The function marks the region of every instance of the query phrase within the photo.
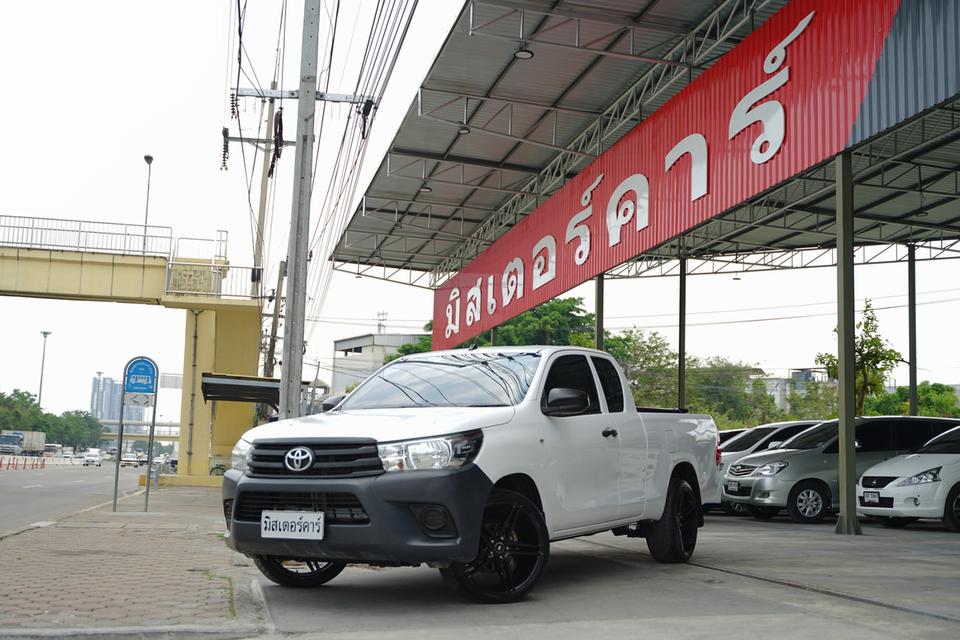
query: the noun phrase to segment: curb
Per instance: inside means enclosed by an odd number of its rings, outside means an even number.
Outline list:
[[[72,637],[125,640],[141,639],[146,640],[186,640],[192,638],[204,640],[233,640],[253,637],[271,633],[271,629],[263,625],[239,624],[237,625],[176,625],[144,627],[61,628],[48,628],[5,630],[0,629],[0,639],[33,640],[48,640],[54,638]]]
[[[6,532],[0,532],[0,541],[23,533],[37,528],[41,528],[55,524],[65,519],[90,511],[101,508],[108,505],[112,505],[113,501],[111,497],[111,500],[78,510],[61,516],[53,521],[47,521],[40,523],[32,523],[21,528]],[[143,489],[139,489],[130,491],[117,498],[118,503],[131,497],[144,493]],[[0,637],[3,637],[3,631],[0,629]]]

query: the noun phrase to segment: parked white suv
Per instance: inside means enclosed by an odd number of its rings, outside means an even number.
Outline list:
[[[940,435],[909,454],[896,457],[869,468],[860,479],[857,486],[858,514],[871,516],[888,527],[902,527],[920,518],[939,518],[951,531],[960,532],[960,426]]]
[[[544,571],[553,541],[610,530],[616,534],[645,538],[652,555],[661,562],[684,562],[692,556],[702,523],[701,496],[714,494],[717,487],[717,430],[711,417],[667,410],[638,412],[622,373],[609,355],[595,350],[564,347],[510,347],[417,354],[394,361],[371,376],[334,409],[326,413],[267,424],[248,431],[237,444],[222,486],[228,546],[250,556],[267,578],[286,586],[316,586],[331,580],[350,562],[389,566],[429,564],[471,598],[486,603],[518,600],[531,590]]]

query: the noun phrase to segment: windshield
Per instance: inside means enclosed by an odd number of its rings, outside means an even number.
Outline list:
[[[755,427],[724,443],[720,447],[722,451],[731,452],[740,452],[748,449],[773,432],[777,428],[773,427]]]
[[[928,442],[913,453],[928,454],[960,454],[960,426],[944,433]]]
[[[540,360],[539,353],[463,353],[420,357],[393,363],[375,374],[351,394],[343,404],[343,410],[423,407],[487,407],[517,405],[526,395]]]
[[[17,445],[20,444],[20,438],[19,436],[7,434],[8,435],[0,435],[0,444],[13,444]]]
[[[782,449],[815,449],[825,445],[838,435],[838,423],[835,421],[821,423],[798,434],[781,445]]]

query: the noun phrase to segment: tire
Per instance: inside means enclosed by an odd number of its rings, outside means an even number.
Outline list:
[[[878,516],[874,518],[878,520],[881,525],[887,528],[902,528],[918,519],[914,517],[900,517]]]
[[[960,533],[960,482],[950,490],[945,502],[944,513],[942,520],[944,524],[950,531]]]
[[[812,524],[820,522],[826,515],[830,508],[830,494],[826,487],[820,482],[809,480],[805,480],[794,485],[788,496],[787,509],[790,516],[795,522],[803,524]]]
[[[342,572],[347,564],[343,562],[326,562],[322,560],[310,559],[301,560],[285,559],[272,556],[257,555],[252,557],[255,564],[264,576],[276,584],[287,587],[300,588],[318,587],[330,581]]]
[[[699,523],[699,504],[696,494],[690,484],[684,478],[674,477],[670,479],[664,512],[659,520],[649,525],[646,536],[647,546],[653,558],[662,563],[683,563],[690,559],[696,546]]]
[[[544,572],[549,556],[549,536],[543,515],[535,503],[524,495],[511,491],[495,489],[491,494],[483,511],[479,546],[476,558],[468,563],[455,563],[439,571],[445,582],[454,586],[468,599],[487,604],[515,602],[525,597],[533,588]]]
[[[747,513],[753,517],[762,520],[770,520],[779,514],[781,508],[775,507],[770,507],[750,505],[745,505]]]
[[[725,514],[732,516],[743,516],[747,514],[746,505],[740,503],[725,501],[721,502],[721,507]]]

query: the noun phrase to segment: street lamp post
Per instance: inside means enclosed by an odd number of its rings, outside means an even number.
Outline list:
[[[37,401],[38,407],[42,408],[42,398],[43,382],[45,363],[45,357],[47,338],[53,332],[49,331],[40,331],[43,338],[43,344],[41,364],[40,380],[38,394],[38,399]]]
[[[143,249],[143,253],[146,254],[147,244],[148,223],[149,207],[150,183],[151,182],[153,155],[146,154],[144,159],[148,167],[148,175],[146,197],[144,227]]]

